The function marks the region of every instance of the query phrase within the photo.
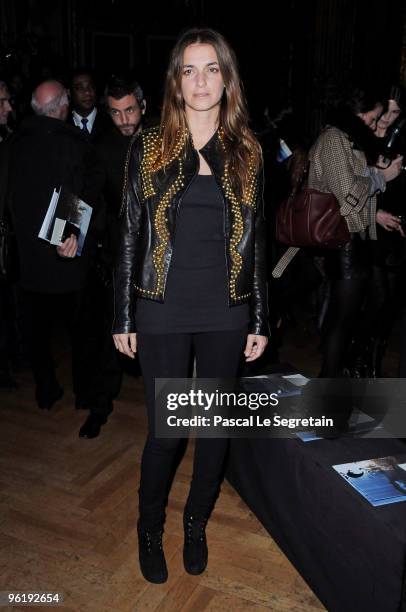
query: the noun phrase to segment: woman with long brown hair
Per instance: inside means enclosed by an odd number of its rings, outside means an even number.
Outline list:
[[[386,168],[377,169],[378,151],[374,131],[383,110],[381,96],[376,89],[351,85],[344,89],[329,111],[328,122],[309,152],[309,169],[308,186],[318,191],[334,193],[349,231],[349,240],[338,249],[330,249],[325,256],[325,266],[330,282],[330,298],[322,330],[322,346],[323,360],[319,376],[327,378],[342,378],[344,363],[354,330],[356,326],[371,273],[371,261],[368,242],[377,238],[376,224],[386,227],[387,221],[381,210],[376,212],[376,199],[378,193],[385,191],[387,183],[397,177],[401,170],[402,158],[397,158]]]
[[[233,51],[221,35],[211,29],[192,29],[181,35],[172,52],[168,70],[160,127],[141,132],[130,148],[122,214],[123,223],[115,277],[115,318],[113,327],[114,341],[118,350],[130,357],[138,350],[145,385],[149,431],[142,458],[139,494],[139,556],[142,573],[147,580],[158,583],[167,580],[167,569],[162,546],[162,537],[167,499],[180,439],[160,438],[155,435],[154,378],[186,378],[190,372],[191,357],[195,355],[197,376],[201,378],[231,378],[236,377],[244,354],[247,362],[258,358],[266,347],[268,333],[262,181],[262,156],[260,146],[248,126],[248,116]],[[205,527],[220,489],[228,440],[221,438],[198,438],[196,442],[192,481],[184,513],[184,565],[189,574],[200,574],[208,564]]]

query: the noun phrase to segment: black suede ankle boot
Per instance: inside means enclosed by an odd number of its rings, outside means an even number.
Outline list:
[[[193,512],[185,510],[183,518],[184,526],[184,543],[183,556],[185,569],[189,574],[198,575],[204,571],[207,565],[208,557],[208,551],[205,530],[208,519],[195,516]]]
[[[166,582],[168,577],[168,573],[162,543],[163,528],[152,530],[143,527],[138,524],[137,529],[138,533],[139,551],[139,561],[141,570],[144,577],[147,581],[158,584]]]

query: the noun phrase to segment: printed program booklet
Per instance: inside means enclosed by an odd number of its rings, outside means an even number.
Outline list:
[[[247,377],[242,377],[243,386],[246,392],[257,392],[276,393],[281,398],[301,395],[301,388],[307,383],[309,379],[299,374],[282,375],[282,374],[277,373],[275,374],[270,374]]]
[[[380,506],[399,502],[406,501],[406,454],[372,459],[332,466],[342,478],[343,478],[367,500],[372,506]]]
[[[47,212],[40,230],[38,237],[49,242],[54,245],[59,246],[72,234],[76,235],[78,242],[77,256],[81,255],[89,225],[93,209],[77,196],[73,194],[63,186],[58,189],[54,189]]]

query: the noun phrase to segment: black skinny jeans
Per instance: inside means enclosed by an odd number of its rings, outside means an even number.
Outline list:
[[[197,376],[203,378],[219,377],[232,378],[237,375],[243,356],[247,335],[246,328],[238,330],[184,334],[137,334],[137,346],[145,387],[149,431],[142,457],[139,496],[140,524],[143,528],[156,529],[163,525],[165,518],[165,509],[170,486],[173,478],[179,452],[182,448],[183,438],[169,439],[155,438],[154,431],[155,378],[185,378],[189,376],[193,352],[196,357],[196,366]],[[193,473],[187,506],[197,516],[208,517],[218,495],[223,477],[225,460],[228,447],[228,439],[220,438],[196,438]]]
[[[321,371],[319,376],[331,378],[343,376],[342,369],[364,299],[371,270],[371,263],[367,243],[357,234],[353,234],[350,241],[345,244],[339,249],[330,252],[326,257],[327,271],[331,283],[329,304],[322,330],[322,345],[323,361]]]
[[[401,279],[405,269],[387,266],[386,261],[387,256],[391,254],[390,244],[387,237],[379,238],[380,234],[378,231],[378,240],[369,242],[370,257],[373,264],[362,311],[357,326],[355,337],[355,347],[357,354],[363,356],[372,351],[371,343],[372,339],[379,345],[383,346],[389,335],[397,316],[402,309],[402,302]]]

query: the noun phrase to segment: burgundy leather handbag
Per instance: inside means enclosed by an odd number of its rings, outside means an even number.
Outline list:
[[[340,213],[340,208],[336,197],[331,193],[325,193],[305,187],[294,194],[281,203],[276,216],[276,239],[283,244],[296,247],[319,247],[336,248],[350,240],[350,234],[344,218]]]

